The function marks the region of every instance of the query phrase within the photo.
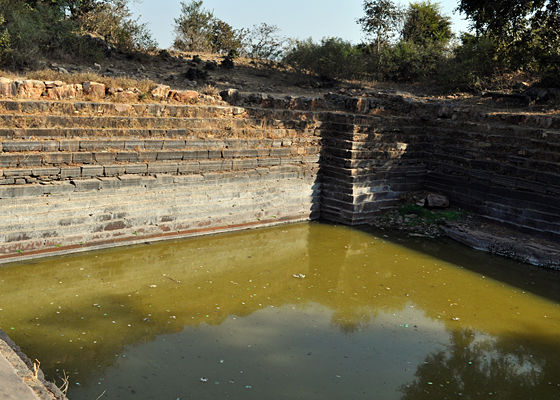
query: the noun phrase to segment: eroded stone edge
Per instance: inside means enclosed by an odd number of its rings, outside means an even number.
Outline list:
[[[39,369],[36,379],[33,374],[33,362],[23,353],[18,345],[4,332],[0,329],[0,357],[4,357],[13,368],[15,373],[19,376],[23,383],[27,385],[35,394],[41,400],[68,400],[66,396],[60,391],[56,385],[46,380],[42,371]]]

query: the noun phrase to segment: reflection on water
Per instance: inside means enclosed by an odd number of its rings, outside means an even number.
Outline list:
[[[453,244],[439,244],[418,239],[403,242],[341,227],[316,224],[305,224],[60,257],[0,268],[0,325],[31,357],[38,358],[51,380],[67,372],[71,379],[70,399],[105,399],[213,399],[220,398],[315,399],[366,398],[419,400],[424,399],[560,399],[560,276],[468,250]]]

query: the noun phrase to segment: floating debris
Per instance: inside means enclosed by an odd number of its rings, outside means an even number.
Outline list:
[[[305,279],[306,277],[306,275],[304,274],[293,274],[292,277],[298,279]]]

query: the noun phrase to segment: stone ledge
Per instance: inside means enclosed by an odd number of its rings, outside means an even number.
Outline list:
[[[525,234],[493,223],[484,222],[474,224],[449,223],[443,227],[444,233],[449,237],[459,242],[475,249],[510,258],[532,265],[560,270],[560,246],[556,243],[541,239],[536,238],[532,235]]]
[[[33,363],[9,337],[0,329],[0,363],[6,360],[4,373],[0,373],[0,397],[5,400],[7,395],[7,400],[67,400],[66,396],[52,383],[45,380],[43,372],[39,369],[35,378],[33,371]]]

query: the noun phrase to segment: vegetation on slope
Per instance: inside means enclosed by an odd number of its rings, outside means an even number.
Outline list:
[[[278,27],[262,23],[249,28],[236,29],[205,8],[202,0],[181,1],[181,14],[175,18],[175,34],[174,49],[179,51],[215,53],[227,56],[222,65],[231,67],[233,58],[240,56],[256,59],[301,73],[315,75],[325,80],[342,79],[430,84],[451,90],[480,90],[494,86],[499,77],[519,75],[537,80],[547,87],[560,86],[560,0],[491,1],[483,0],[458,0],[457,9],[471,21],[471,33],[455,34],[451,29],[450,18],[443,14],[438,4],[430,1],[414,1],[404,8],[389,0],[363,0],[364,15],[356,21],[362,28],[367,38],[363,43],[353,44],[337,37],[325,38],[318,43],[311,40],[290,40],[281,36]],[[118,54],[155,54],[156,44],[146,26],[133,17],[126,0],[0,0],[0,66],[14,70],[37,67],[41,59],[53,60],[80,59],[100,62]]]

